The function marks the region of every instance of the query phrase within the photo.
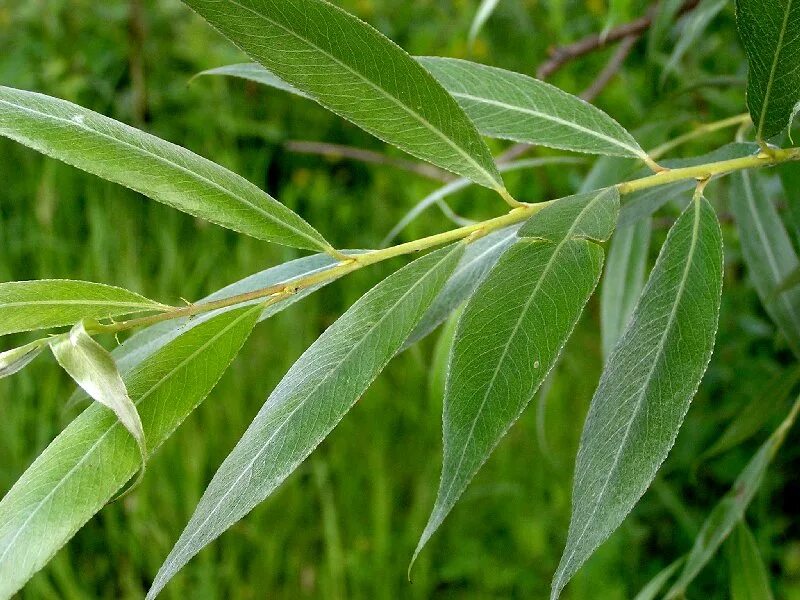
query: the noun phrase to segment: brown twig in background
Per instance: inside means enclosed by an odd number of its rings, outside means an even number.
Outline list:
[[[624,62],[641,36],[638,33],[627,37],[623,39],[615,52],[590,86],[585,89],[579,96],[588,102],[592,102],[608,84],[614,77],[618,73]]]
[[[415,173],[433,180],[447,183],[454,180],[454,176],[445,171],[427,163],[420,163],[409,160],[389,157],[381,153],[355,147],[329,143],[306,141],[290,140],[285,143],[286,149],[292,152],[324,156],[330,158],[342,158],[351,159],[367,163],[390,166]]]
[[[568,45],[554,48],[550,50],[550,58],[537,69],[537,78],[546,79],[572,60],[631,36],[638,36],[645,32],[652,25],[656,12],[657,5],[653,5],[644,16],[627,23],[614,27],[604,34],[593,34]],[[686,0],[679,10],[677,16],[680,16],[694,9],[700,0]]]

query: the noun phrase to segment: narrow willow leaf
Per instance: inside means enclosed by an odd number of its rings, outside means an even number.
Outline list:
[[[655,600],[668,581],[678,570],[686,559],[685,556],[677,559],[663,569],[646,584],[634,598],[634,600]]]
[[[279,78],[312,97],[325,107],[383,140],[411,154],[490,188],[505,190],[489,150],[472,123],[453,99],[427,72],[399,47],[367,24],[324,0],[296,0],[290,3],[278,0],[183,0],[192,8],[251,57]]]
[[[468,299],[505,250],[513,244],[516,239],[519,226],[512,226],[491,233],[470,244],[450,278],[434,300],[404,344],[403,349],[408,348],[426,337],[438,327],[460,306]]]
[[[260,65],[256,63],[239,63],[206,70],[199,73],[194,77],[215,75],[216,76],[229,76],[243,79],[271,87],[303,97],[311,99],[309,95],[289,84],[265,69]]]
[[[470,28],[468,39],[468,44],[472,46],[483,27],[495,10],[500,0],[482,0],[475,15]]]
[[[662,84],[668,75],[676,70],[681,60],[686,53],[698,40],[703,34],[711,22],[727,4],[729,0],[702,0],[695,9],[689,12],[684,18],[684,25],[668,61],[662,73],[661,80]]]
[[[704,198],[696,198],[671,229],[628,326],[606,364],[587,416],[577,457],[571,519],[566,547],[552,584],[552,598],[557,598],[565,585],[600,544],[616,529],[646,490],[673,444],[681,424],[710,359],[717,327],[722,283],[722,240],[719,224],[712,208]]]
[[[112,410],[122,424],[133,437],[137,444],[141,458],[140,478],[144,474],[147,458],[147,447],[142,423],[136,407],[129,395],[125,384],[110,353],[87,334],[82,321],[67,334],[54,337],[49,344],[57,361],[73,379],[91,398]]]
[[[749,70],[747,88],[747,104],[759,139],[768,139],[779,133],[788,126],[793,109],[800,98],[800,72],[797,68],[797,63],[800,58],[800,4],[795,0],[736,0],[736,19],[740,37],[749,61]]]
[[[0,599],[11,596],[63,546],[139,469],[141,460],[134,441],[115,416],[98,404],[94,404],[73,421],[34,462],[0,502]],[[155,451],[184,419],[209,393],[247,338],[260,311],[260,307],[249,307],[225,313],[189,329],[124,377],[130,396],[136,404],[151,451]]]
[[[14,374],[21,370],[37,357],[48,344],[47,338],[31,342],[22,346],[0,353],[0,379]]]
[[[655,58],[657,51],[660,50],[666,38],[675,19],[684,3],[684,0],[665,0],[656,4],[655,11],[652,23],[647,35],[647,56],[649,61],[653,62]]]
[[[777,293],[778,287],[800,264],[790,239],[773,203],[764,190],[758,174],[743,172],[734,174],[730,205],[736,222],[745,263],[750,277],[765,309],[785,337],[796,354],[800,357],[800,292],[798,288]]]
[[[248,429],[218,470],[205,492],[190,521],[159,571],[147,598],[154,598],[174,575],[198,552],[270,495],[302,462],[346,414],[399,349],[455,268],[464,250],[464,245],[459,243],[427,255],[404,267],[374,287],[319,337],[296,362],[270,396]]]
[[[688,586],[714,555],[738,522],[742,520],[747,508],[761,485],[767,469],[796,419],[800,404],[800,396],[795,402],[789,414],[771,436],[762,445],[737,478],[729,491],[714,508],[707,518],[688,557],[680,576],[664,598],[670,600],[683,597]]]
[[[649,247],[652,222],[651,218],[645,218],[622,228],[618,227],[611,242],[600,294],[601,310],[601,326],[603,354],[606,360],[626,326],[644,286],[645,269]]]
[[[521,74],[464,60],[434,57],[419,57],[420,63],[433,74],[456,99],[484,135],[579,152],[633,157],[650,160],[630,133],[604,112],[590,104],[551,85]]]
[[[12,333],[74,324],[83,319],[99,319],[138,312],[164,310],[169,308],[133,292],[117,287],[97,283],[69,280],[37,280],[0,283],[0,335]]]
[[[444,452],[442,472],[436,502],[414,554],[415,558],[449,513],[475,474],[530,401],[555,362],[596,285],[602,269],[603,250],[590,240],[606,240],[614,228],[619,205],[619,195],[615,187],[602,191],[564,198],[533,216],[519,231],[520,239],[506,251],[469,300],[459,321],[450,361],[444,402],[443,425]]]
[[[54,158],[108,180],[125,186],[153,199],[200,218],[260,239],[303,249],[326,250],[330,247],[321,235],[300,217],[251,183],[226,169],[181,147],[66,101],[36,93],[0,86],[0,134]]]
[[[766,567],[763,561],[755,539],[747,524],[742,520],[736,526],[725,544],[730,576],[730,588],[731,600],[772,600],[773,596],[769,583],[769,579]]]
[[[756,435],[772,418],[784,412],[788,401],[795,387],[800,381],[800,366],[795,366],[780,371],[770,380],[761,387],[763,398],[751,398],[745,408],[735,416],[716,441],[701,457],[704,461],[717,456],[737,446]]]

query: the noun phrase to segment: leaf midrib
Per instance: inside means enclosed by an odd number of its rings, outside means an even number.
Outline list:
[[[88,460],[98,446],[115,428],[122,424],[117,419],[97,440],[81,458],[59,481],[53,488],[36,506],[19,528],[0,557],[0,566],[18,538],[33,518],[42,507],[84,462]],[[206,342],[200,346],[173,369],[150,387],[133,405],[137,406],[156,391],[164,383],[187,364],[193,360],[207,348],[240,322],[244,318],[250,315],[251,311],[249,310],[244,312],[227,326],[214,335]],[[151,453],[156,451],[160,444],[151,449]]]
[[[290,421],[296,412],[302,408],[317,391],[350,357],[374,332],[413,291],[419,286],[450,256],[452,250],[443,256],[441,260],[434,265],[401,296],[390,308],[386,309],[380,319],[366,331],[359,341],[355,343],[335,367],[331,368],[323,377],[286,416],[283,421],[263,444],[261,448],[233,482],[229,485],[227,490],[209,513],[202,523],[197,526],[192,534],[182,545],[184,549],[190,544],[213,515],[236,487],[245,475],[266,450],[272,441]]]
[[[641,149],[631,146],[620,141],[615,138],[561,118],[529,108],[507,103],[501,101],[466,93],[454,91],[450,93],[457,98],[462,98],[473,101],[527,114],[571,128],[612,144],[624,149],[639,157],[645,156],[645,154]]]
[[[40,300],[0,302],[0,310],[11,307],[40,306],[51,306],[55,307],[62,306],[99,306],[139,308],[149,310],[156,310],[164,307],[156,303],[152,303],[117,301],[91,300],[70,299],[68,300]]]
[[[494,182],[496,190],[504,187],[500,181],[476,161],[470,154],[465,151],[448,136],[432,124],[424,117],[412,109],[386,90],[349,65],[300,34],[263,14],[235,0],[226,0],[229,2],[249,12],[255,16],[279,28],[303,43],[313,48],[366,83],[371,87],[387,98],[415,119],[425,128],[432,132],[453,149],[464,159],[489,180]],[[342,11],[339,7],[330,4],[333,9]],[[432,77],[432,81],[436,83]]]
[[[276,217],[259,205],[247,199],[196,171],[187,168],[162,156],[155,154],[140,146],[89,127],[84,123],[62,117],[41,112],[0,98],[0,103],[31,113],[45,119],[52,119],[89,132],[111,141],[133,149],[155,159],[207,184],[228,196],[251,208],[271,222],[290,230],[304,239],[313,242],[316,248],[320,248],[320,241],[292,225]],[[268,196],[264,191],[242,177],[241,180],[245,185],[252,186],[254,193],[262,196],[268,202],[272,200],[281,207],[285,207],[277,201]],[[221,169],[225,168],[211,161],[193,153],[187,149],[177,146],[177,148],[191,154],[202,162],[206,162]],[[233,178],[241,178],[234,173],[228,172]],[[173,145],[165,140],[158,141],[171,145]],[[139,131],[142,135],[150,135],[145,132]],[[118,123],[124,127],[130,127],[122,123]],[[39,94],[28,92],[36,96],[41,96]],[[215,220],[218,224],[222,224],[219,220]],[[123,183],[124,187],[131,187]]]
[[[781,29],[779,33],[779,37],[777,42],[773,59],[764,95],[764,99],[761,113],[759,119],[759,124],[757,134],[758,138],[762,138],[762,134],[768,110],[769,103],[779,58],[782,50],[783,40],[787,27],[790,13],[792,8],[793,0],[788,0]]]
[[[573,549],[569,556],[564,562],[565,567],[570,565],[581,541],[593,519],[599,507],[601,500],[605,494],[611,479],[611,474],[617,471],[622,451],[626,444],[633,424],[643,404],[642,400],[652,383],[652,377],[663,353],[667,338],[673,327],[678,308],[681,303],[689,273],[694,262],[696,245],[698,240],[702,206],[700,200],[695,200],[695,219],[693,225],[692,236],[689,251],[689,258],[686,262],[673,306],[656,351],[651,367],[640,392],[633,412],[626,427],[622,440],[615,454],[612,465],[608,470],[608,474],[594,504],[592,511],[581,533],[573,544]],[[557,582],[560,586],[563,579],[563,570]]]

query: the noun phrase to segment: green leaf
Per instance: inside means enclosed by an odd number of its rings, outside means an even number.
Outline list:
[[[147,597],[154,598],[177,572],[198,552],[270,495],[302,462],[339,422],[399,349],[454,269],[463,253],[464,245],[459,243],[424,256],[401,269],[375,286],[319,337],[295,363],[269,397],[248,429],[214,476],[189,523],[159,571]]]
[[[98,404],[93,404],[71,423],[34,462],[0,502],[0,597],[5,598],[13,594],[63,546],[139,469],[141,460],[134,441],[115,416]],[[260,307],[247,307],[225,313],[196,326],[189,325],[182,335],[165,346],[124,377],[129,394],[137,406],[151,451],[155,451],[183,420],[209,393],[249,335],[260,311]]]
[[[193,78],[212,75],[219,76],[229,76],[243,79],[271,87],[303,97],[313,99],[311,96],[289,84],[265,69],[261,65],[254,63],[239,63],[206,70],[199,73]]]
[[[552,584],[552,599],[557,598],[565,585],[600,544],[616,529],[646,490],[670,450],[711,356],[718,320],[722,280],[722,238],[716,214],[704,198],[696,198],[671,229],[627,328],[607,362],[586,419],[576,462],[571,519],[566,547]]]
[[[649,248],[652,221],[649,217],[635,222],[623,228],[618,227],[611,242],[600,294],[601,308],[601,325],[603,356],[607,359],[627,324],[644,286],[644,278]]]
[[[31,342],[20,347],[14,348],[0,353],[0,379],[14,374],[21,370],[37,357],[48,344],[49,339],[45,338]]]
[[[730,204],[736,223],[744,259],[750,277],[765,309],[785,337],[796,354],[800,357],[800,292],[798,288],[777,293],[779,286],[800,264],[792,244],[774,205],[763,189],[760,176],[749,172],[734,173]]]
[[[519,226],[511,226],[491,233],[469,244],[458,265],[449,279],[423,316],[404,344],[404,350],[426,337],[438,327],[460,306],[468,299],[505,250],[515,242]]]
[[[529,402],[554,364],[596,285],[602,269],[603,253],[601,247],[585,238],[604,240],[613,232],[619,205],[619,192],[613,188],[564,198],[545,208],[524,224],[519,233],[520,239],[506,251],[469,300],[460,319],[451,356],[444,402],[443,425],[444,452],[442,472],[436,502],[416,549],[412,562],[449,513],[470,481]]]
[[[74,324],[83,319],[98,319],[145,311],[158,311],[170,308],[122,288],[89,282],[68,280],[37,280],[0,283],[0,335],[12,333]]]
[[[711,22],[727,4],[729,0],[702,0],[698,6],[684,17],[684,25],[668,61],[662,73],[661,80],[662,85],[670,73],[675,71],[684,55],[703,34]]]
[[[786,369],[782,369],[773,377],[765,382],[760,387],[763,397],[749,399],[744,409],[737,413],[711,447],[702,454],[701,459],[706,460],[719,455],[739,445],[755,435],[775,416],[783,413],[792,392],[800,379],[800,366],[796,365]]]
[[[788,415],[775,431],[762,445],[737,478],[729,491],[710,513],[703,526],[688,557],[680,576],[664,598],[674,599],[683,597],[688,586],[713,556],[739,521],[743,518],[747,508],[761,485],[767,469],[784,440],[788,431],[792,426],[800,409],[800,397],[798,397]]]
[[[787,221],[790,225],[796,241],[800,242],[800,164],[793,162],[778,165],[776,169],[780,177],[787,207],[786,215]]]
[[[678,570],[684,562],[686,557],[680,557],[663,569],[646,584],[635,597],[634,600],[655,600],[658,595],[669,580]]]
[[[729,568],[731,600],[773,600],[773,595],[770,588],[768,573],[761,556],[755,539],[747,524],[742,520],[737,524],[725,545]]]
[[[435,57],[418,57],[418,61],[436,77],[461,105],[484,135],[586,153],[636,157],[648,161],[648,157],[630,133],[604,112],[590,104],[551,85],[521,74],[464,60]]]
[[[768,139],[779,133],[788,126],[793,109],[800,98],[800,72],[797,68],[797,63],[800,58],[800,3],[795,0],[736,0],[736,20],[740,37],[749,61],[749,70],[747,88],[747,104],[759,139]]]
[[[441,86],[404,51],[369,25],[324,0],[296,0],[290,3],[276,0],[183,0],[192,8],[251,57],[279,78],[312,97],[325,107],[383,140],[415,156],[493,189],[505,190],[489,150],[470,120]]]
[[[36,93],[0,86],[0,134],[54,158],[108,180],[125,186],[153,199],[200,218],[260,239],[303,249],[327,250],[331,247],[320,234],[300,217],[251,183],[226,169],[183,148],[66,101]]]
[[[495,10],[500,0],[482,0],[475,15],[470,28],[468,39],[469,46],[473,45],[478,35],[488,19],[489,19]]]
[[[141,469],[137,484],[144,474],[147,460],[147,447],[142,423],[136,407],[129,395],[125,384],[110,353],[97,342],[89,336],[82,322],[75,325],[69,333],[54,337],[49,344],[57,361],[62,367],[91,398],[112,410],[122,424],[133,437],[137,444],[141,458]]]

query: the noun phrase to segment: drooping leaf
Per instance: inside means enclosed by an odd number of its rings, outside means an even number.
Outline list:
[[[672,445],[711,356],[718,320],[722,279],[722,242],[720,228],[713,209],[705,199],[697,197],[672,227],[625,332],[619,340],[606,365],[586,419],[576,462],[571,519],[566,547],[552,584],[552,599],[557,598],[565,585],[594,551],[619,525],[647,489]]]
[[[0,379],[14,374],[21,370],[37,357],[48,344],[47,338],[34,341],[19,347],[8,350],[0,353]]]
[[[603,260],[603,249],[591,240],[604,240],[613,232],[619,205],[619,193],[613,188],[564,198],[534,215],[519,231],[520,239],[505,252],[469,300],[459,321],[449,367],[444,403],[443,426],[444,452],[442,472],[436,502],[414,554],[415,558],[452,509],[472,478],[527,405],[552,367],[575,325],[599,278]]]
[[[312,99],[309,95],[284,81],[267,70],[257,63],[238,63],[210,69],[198,73],[195,77],[214,75],[219,76],[229,76],[243,79],[271,87],[303,97]]]
[[[677,42],[663,71],[661,79],[662,83],[671,72],[675,71],[683,57],[702,35],[713,20],[727,4],[729,0],[701,0],[697,7],[686,15],[683,19],[683,27]]]
[[[644,286],[645,269],[650,242],[652,221],[649,217],[637,221],[623,228],[618,227],[611,242],[600,293],[601,311],[601,328],[603,355],[607,359],[627,324]]]
[[[54,158],[108,180],[125,186],[153,199],[200,218],[260,239],[299,248],[325,251],[331,247],[320,234],[299,216],[248,181],[224,168],[181,147],[69,102],[41,94],[0,86],[0,134]]]
[[[164,310],[168,307],[122,288],[97,283],[69,280],[36,280],[0,283],[0,335],[75,324],[82,319],[99,319],[139,312]]]
[[[686,559],[685,556],[677,559],[664,568],[645,585],[635,597],[634,600],[656,600],[658,595],[672,576],[676,573]]]
[[[69,425],[34,462],[0,502],[0,597],[5,598],[13,594],[63,546],[139,469],[141,461],[135,442],[113,414],[98,404],[93,404]],[[184,334],[170,342],[124,377],[129,394],[137,406],[151,451],[155,451],[183,420],[209,393],[249,335],[260,311],[259,307],[247,307],[225,313],[196,326],[188,325]]]
[[[745,521],[741,520],[736,526],[725,544],[730,576],[730,588],[731,600],[772,600],[773,596],[770,586],[767,570],[760,553],[755,539]]]
[[[133,437],[137,444],[141,458],[140,478],[144,474],[147,458],[147,448],[145,436],[140,416],[134,403],[130,398],[125,384],[110,353],[87,334],[82,321],[67,334],[54,337],[50,342],[51,349],[58,363],[91,398],[110,409]]]
[[[777,293],[778,287],[800,264],[792,244],[774,205],[764,190],[758,174],[749,172],[741,172],[733,175],[733,183],[730,204],[736,223],[744,260],[750,277],[765,309],[785,337],[796,354],[800,357],[800,288]]]
[[[399,349],[455,268],[465,248],[459,243],[427,255],[404,267],[375,286],[319,337],[296,362],[270,396],[248,429],[214,476],[189,523],[159,571],[147,598],[154,598],[174,575],[198,552],[270,495],[332,430]]]
[[[779,133],[788,126],[793,109],[800,98],[800,72],[797,68],[797,63],[800,58],[800,4],[795,0],[736,0],[736,20],[740,38],[748,58],[749,66],[747,89],[747,104],[759,139],[768,139]]]
[[[427,336],[438,327],[460,306],[468,299],[505,250],[514,243],[519,226],[511,226],[491,233],[470,244],[450,278],[434,300],[404,344],[403,349],[410,347]]]
[[[551,85],[522,74],[463,60],[437,57],[418,57],[418,61],[436,77],[461,105],[484,135],[579,152],[633,157],[648,160],[647,156],[630,133],[604,112],[590,104]]]
[[[495,10],[500,0],[481,0],[481,2],[471,24],[468,39],[468,44],[472,46],[481,30],[487,21],[491,16]]]
[[[688,586],[713,556],[739,521],[743,518],[747,508],[761,485],[767,469],[796,419],[800,406],[800,396],[795,402],[789,414],[770,437],[765,441],[737,478],[729,491],[709,514],[697,538],[678,579],[664,597],[670,600],[683,597]]]
[[[277,0],[183,0],[192,8],[251,57],[285,82],[309,95],[322,105],[381,139],[411,154],[490,188],[505,191],[488,148],[469,119],[442,87],[403,50],[370,26],[339,8],[323,0],[296,0],[290,3]]]

